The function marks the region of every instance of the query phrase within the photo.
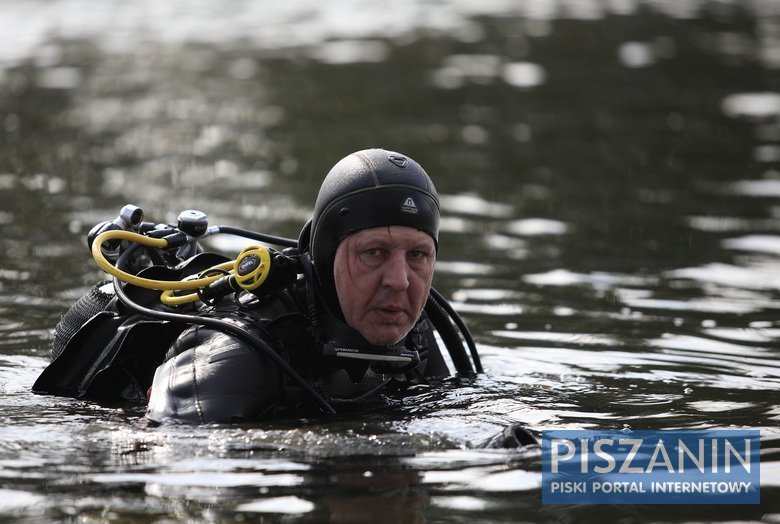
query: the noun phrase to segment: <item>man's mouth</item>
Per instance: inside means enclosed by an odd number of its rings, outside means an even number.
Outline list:
[[[390,324],[395,324],[401,322],[405,319],[406,315],[405,311],[403,308],[391,306],[386,307],[380,307],[375,309],[376,313],[383,322]]]

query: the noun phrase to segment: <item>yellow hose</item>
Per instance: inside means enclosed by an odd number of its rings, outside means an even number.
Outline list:
[[[160,297],[160,301],[164,304],[168,306],[176,306],[197,301],[201,299],[198,294],[193,292],[185,295],[174,295],[174,290],[166,290],[162,292]]]
[[[92,247],[92,255],[97,263],[105,272],[118,278],[123,281],[146,289],[159,290],[195,290],[206,286],[224,276],[224,271],[234,271],[235,261],[227,261],[210,269],[221,270],[223,274],[218,274],[208,277],[191,280],[179,281],[169,281],[149,279],[137,276],[118,269],[107,260],[103,254],[101,247],[103,243],[109,240],[129,240],[147,246],[162,249],[168,247],[168,241],[164,239],[151,238],[137,233],[121,230],[110,230],[102,233],[95,238]]]

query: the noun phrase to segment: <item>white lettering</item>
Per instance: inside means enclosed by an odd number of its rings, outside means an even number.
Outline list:
[[[607,494],[612,493],[619,493],[623,494],[634,493],[647,493],[642,482],[635,482],[623,481],[621,482],[593,482],[591,488],[593,493],[599,492]]]
[[[734,447],[729,440],[725,440],[725,447],[724,451],[725,457],[725,472],[730,474],[731,468],[731,461],[730,457],[733,455],[740,462],[747,473],[750,473],[751,468],[750,459],[750,439],[744,439],[745,447],[745,453],[744,457],[740,456],[738,452]]]
[[[643,471],[642,467],[631,467],[630,465],[632,461],[636,456],[638,451],[643,443],[643,439],[622,439],[618,441],[622,445],[631,444],[632,448],[629,452],[619,470],[619,473],[642,473]]]
[[[612,446],[614,442],[612,439],[598,439],[594,446],[594,452],[596,456],[606,461],[608,466],[594,466],[594,472],[599,473],[610,473],[615,469],[616,463],[615,459],[609,453],[602,451],[603,445]]]
[[[682,481],[666,481],[664,482],[651,482],[650,488],[652,493],[696,493],[731,494],[748,493],[751,488],[751,482],[727,482],[705,481],[700,482]]]
[[[659,453],[663,458],[662,464],[666,466],[667,472],[674,473],[674,468],[667,453],[663,440],[659,440],[657,443],[646,470],[647,473],[651,473],[658,462]]]
[[[718,472],[718,439],[711,439],[711,443],[712,447],[711,446],[712,462],[711,470],[714,474]]]
[[[685,454],[687,454],[690,459],[701,473],[704,473],[704,439],[698,439],[698,456],[695,456],[685,444],[681,438],[678,442],[678,468],[680,473],[685,472]]]
[[[552,439],[551,444],[551,473],[558,473],[559,471],[558,467],[559,461],[565,461],[571,459],[575,453],[575,446],[572,441],[565,439]],[[562,456],[559,452],[559,448],[562,446],[568,450]]]
[[[588,444],[589,440],[586,438],[582,438],[580,441],[580,464],[581,462],[580,471],[582,473],[588,473],[588,458],[589,454],[588,449]]]
[[[569,481],[562,482],[552,482],[550,485],[551,493],[562,493],[566,494],[579,493],[586,493],[586,482],[584,481],[575,482]]]

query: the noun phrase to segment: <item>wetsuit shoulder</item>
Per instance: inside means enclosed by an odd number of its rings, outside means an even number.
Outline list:
[[[171,346],[162,364],[157,368],[152,385],[146,417],[157,423],[168,422],[198,424],[260,418],[280,405],[285,396],[282,372],[269,356],[242,337],[210,327],[197,326],[186,330]],[[238,326],[262,341],[266,349],[281,354],[286,351],[281,342],[267,326],[276,318],[297,313],[295,304],[280,297],[258,306],[219,311],[219,316],[224,320]]]
[[[173,422],[194,424],[232,421],[257,418],[273,407],[280,397],[279,369],[270,359],[235,336],[208,328],[196,327],[184,333],[176,342],[166,361],[158,367],[154,377],[146,417],[155,422]]]

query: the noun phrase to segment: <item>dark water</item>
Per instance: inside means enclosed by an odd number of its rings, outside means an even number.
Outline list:
[[[61,1],[3,5],[0,26],[0,520],[163,522],[179,521],[392,522],[716,522],[780,520],[780,6],[771,0],[739,1],[470,2],[326,3],[136,3]],[[424,165],[437,184],[445,209],[436,287],[452,300],[475,333],[488,372],[474,381],[425,390],[390,410],[334,420],[278,421],[264,425],[193,428],[147,428],[141,412],[30,394],[29,388],[48,360],[52,328],[70,304],[101,276],[83,244],[87,230],[131,202],[143,207],[149,220],[173,220],[182,209],[202,209],[214,224],[236,225],[293,237],[310,213],[320,180],[335,161],[352,151],[376,145],[405,152]],[[522,423],[533,429],[761,429],[761,506],[542,506],[539,453],[473,449],[508,423]],[[210,247],[234,255],[240,247],[232,238],[217,238]]]

